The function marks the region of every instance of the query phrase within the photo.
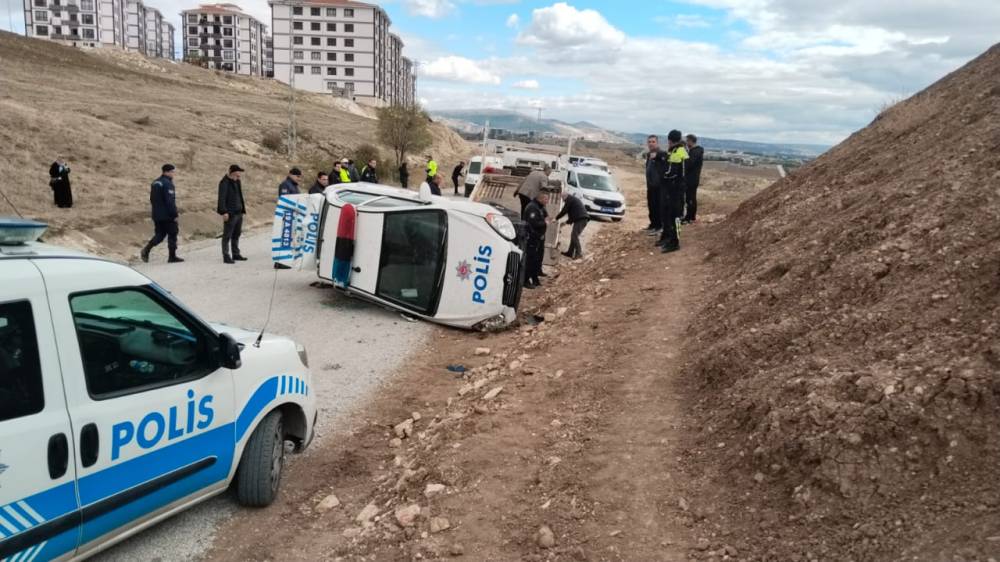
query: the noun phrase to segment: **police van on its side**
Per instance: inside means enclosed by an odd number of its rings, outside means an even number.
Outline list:
[[[312,440],[316,411],[305,350],[290,340],[206,323],[154,282],[128,267],[76,252],[36,242],[46,225],[0,217],[0,560],[24,562],[86,558],[176,513],[231,487],[240,503],[250,506],[267,506],[276,496],[282,472],[286,440],[301,450]]]

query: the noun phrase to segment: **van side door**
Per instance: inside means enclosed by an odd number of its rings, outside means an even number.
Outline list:
[[[0,284],[0,560],[46,560],[73,554],[77,548],[80,514],[77,498],[76,473],[72,461],[74,440],[66,405],[54,331],[42,277],[33,263],[26,259],[0,260],[2,280]]]

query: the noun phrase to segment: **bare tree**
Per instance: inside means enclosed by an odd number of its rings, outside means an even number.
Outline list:
[[[377,114],[379,119],[377,130],[378,138],[381,143],[392,148],[395,155],[397,168],[402,164],[407,154],[421,151],[431,145],[432,139],[428,123],[428,117],[418,105],[395,105],[379,108]]]

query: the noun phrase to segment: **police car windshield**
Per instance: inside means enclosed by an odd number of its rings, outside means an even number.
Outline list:
[[[581,172],[577,174],[578,178],[579,187],[583,189],[588,189],[593,190],[614,192],[618,190],[609,177],[601,175],[589,174]]]

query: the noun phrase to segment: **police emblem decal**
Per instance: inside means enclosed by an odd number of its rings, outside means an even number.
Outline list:
[[[457,265],[456,271],[458,278],[464,281],[470,280],[471,276],[472,270],[471,266],[467,260],[463,260]]]

